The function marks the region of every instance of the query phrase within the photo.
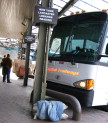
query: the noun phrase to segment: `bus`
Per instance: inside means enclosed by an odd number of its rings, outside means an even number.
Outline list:
[[[72,15],[58,19],[58,22],[55,26],[53,30],[49,46],[49,53],[47,73],[47,88],[57,91],[72,95],[76,97],[79,101],[82,106],[86,107],[97,106],[108,105],[108,12],[106,11],[101,11],[97,12],[94,12],[80,13]]]

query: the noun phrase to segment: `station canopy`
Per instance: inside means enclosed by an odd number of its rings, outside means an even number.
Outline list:
[[[33,14],[34,9],[36,1],[40,1],[40,4],[42,0],[0,0],[0,46],[7,47],[14,47],[12,48],[18,47],[18,43],[23,40],[23,36],[27,29],[27,25],[29,18],[31,18]],[[53,2],[53,8],[59,9],[58,10],[58,12],[59,18],[70,15],[71,12],[76,13],[76,11],[82,12],[80,11],[85,10],[85,12],[98,11],[102,11],[102,9],[108,9],[108,0],[52,0]],[[35,35],[37,35],[38,31],[38,28],[34,26],[32,26],[32,33]],[[37,43],[37,37],[36,39],[36,43],[33,45],[35,48],[35,44]]]

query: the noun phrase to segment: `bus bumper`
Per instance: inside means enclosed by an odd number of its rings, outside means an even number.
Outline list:
[[[81,105],[81,106],[85,107],[89,107],[92,106],[93,99],[94,93],[94,91],[92,90],[85,90],[77,88],[71,86],[63,85],[56,83],[48,81],[47,82],[47,88],[53,90],[61,92],[75,96],[79,101]]]

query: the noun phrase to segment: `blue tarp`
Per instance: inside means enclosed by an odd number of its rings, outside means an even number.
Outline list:
[[[48,119],[52,121],[57,121],[61,120],[64,109],[63,107],[63,103],[59,101],[38,101],[37,104],[37,115],[39,119],[43,120]]]

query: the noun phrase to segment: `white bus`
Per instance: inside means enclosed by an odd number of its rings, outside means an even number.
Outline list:
[[[81,13],[65,17],[58,20],[58,24],[54,27],[53,32],[51,38],[49,50],[49,55],[47,79],[47,88],[51,89],[72,95],[76,97],[80,102],[82,106],[90,107],[91,106],[108,105],[108,15],[107,11],[102,11],[100,12],[95,12]]]

